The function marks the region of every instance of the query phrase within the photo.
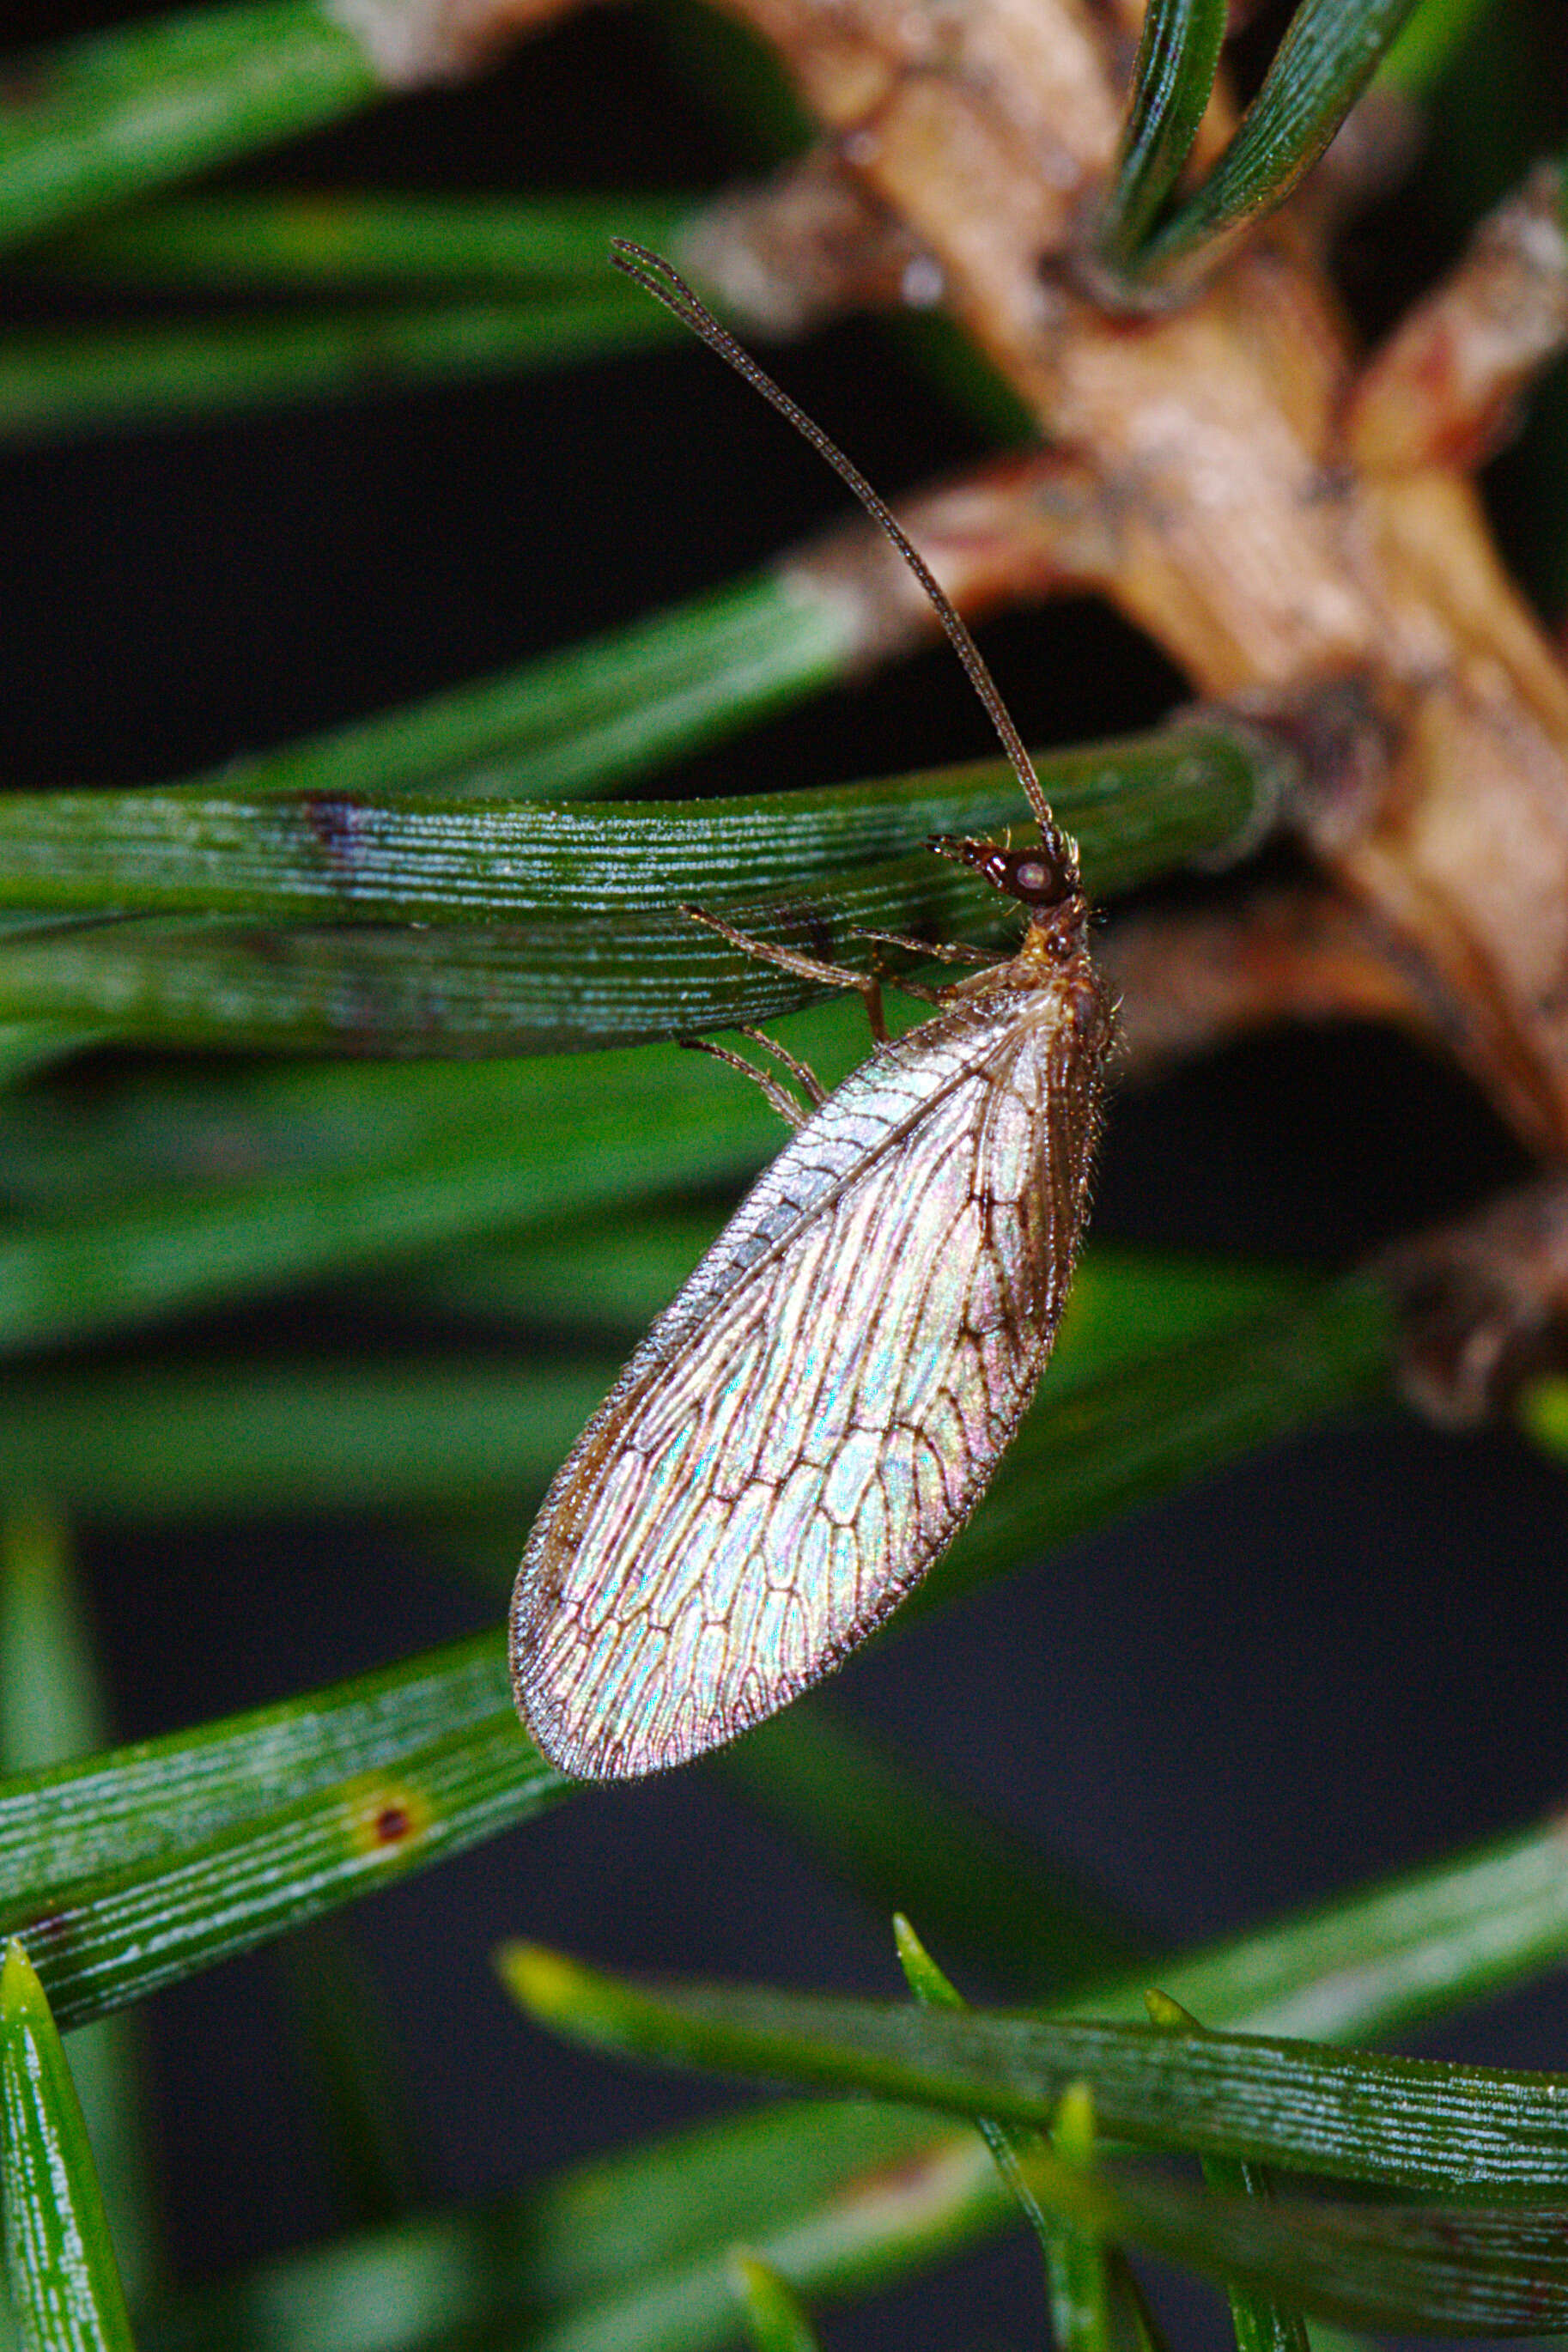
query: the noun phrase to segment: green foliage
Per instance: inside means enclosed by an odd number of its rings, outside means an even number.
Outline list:
[[[1210,267],[1251,223],[1283,203],[1322,153],[1416,7],[1416,0],[1300,0],[1257,99],[1213,171],[1174,219],[1150,240],[1142,257],[1143,268],[1157,283],[1189,278]],[[1165,104],[1176,113],[1186,96],[1186,79],[1172,75]]]
[[[0,361],[0,439],[42,439],[110,428],[139,428],[295,400],[351,396],[369,375],[387,383],[421,383],[566,363],[668,339],[645,314],[614,293],[561,297],[548,292],[525,299],[453,301],[442,307],[383,305],[350,311],[321,310],[305,320],[233,323],[211,329],[120,331],[109,335],[14,336]]]
[[[20,61],[0,143],[0,242],[18,242],[232,157],[246,154],[364,105],[375,95],[375,80],[362,46],[313,0],[255,0],[252,4],[156,18]]]
[[[749,2336],[756,2352],[817,2352],[817,2340],[801,2305],[777,2273],[744,2251],[737,2251],[733,2266],[736,2293],[745,2315]]]
[[[306,792],[240,793],[187,787],[168,793],[14,794],[0,804],[0,902],[34,911],[238,914],[276,924],[317,919],[517,926],[532,917],[625,915],[675,896],[743,903],[878,862],[908,859],[934,833],[987,830],[1005,821],[1016,787],[1005,762],[989,761],[872,783],[743,796],[707,804],[648,802],[576,808],[544,800],[335,791],[330,775]],[[1150,737],[1043,756],[1041,777],[1061,822],[1073,827],[1097,888],[1127,889],[1254,827],[1275,786],[1278,762],[1239,732],[1184,726]],[[928,910],[893,888],[870,905],[956,922],[985,898],[961,871],[962,898]],[[637,1023],[635,997],[623,1013],[621,1034]],[[715,682],[733,692],[732,671]]]
[[[1218,0],[1154,0],[1145,16],[1118,167],[1100,226],[1100,250],[1112,268],[1125,268],[1132,261],[1172,193],[1193,144],[1212,92],[1226,30],[1226,7]]]
[[[1255,2199],[1224,2199],[1142,2172],[1099,2179],[1078,2160],[1008,2141],[1008,2158],[1027,2170],[1031,2192],[1057,2219],[1094,2238],[1125,2240],[1355,2326],[1508,2333],[1553,2329],[1568,2313],[1568,2263],[1560,2246],[1560,2081],[1240,2037],[1172,2037],[1161,2028],[1049,2023],[1033,2019],[903,2009],[737,1987],[664,1985],[654,1991],[589,1970],[534,1947],[510,1945],[499,1957],[505,1982],[536,2016],[603,2046],[817,2086],[850,2087],[1005,2122],[1049,2126],[1068,2086],[1083,2081],[1112,2135],[1145,2147],[1187,2148],[1391,2189],[1463,2189],[1463,2212],[1398,2203],[1338,2204],[1300,2199],[1287,2214]]]
[[[1093,2103],[1089,2084],[1079,2080],[1066,2086],[1058,2105],[1054,2134],[988,2115],[974,2119],[1003,2179],[1041,2243],[1053,2329],[1060,2352],[1106,2352],[1110,2340],[1111,2283],[1108,2252],[1094,2231],[1079,2229],[1037,2190],[1037,2175],[1048,2165],[1052,2148],[1060,2163],[1091,2174],[1095,2157]],[[894,1928],[899,1955],[912,1996],[923,2007],[962,2012],[967,2005],[923,1947],[907,1917],[895,1915]]]
[[[54,1512],[34,1499],[14,1503],[0,1528],[0,1758],[7,1773],[37,1771],[103,1745],[108,1732],[93,1645],[63,1528]],[[72,2037],[70,2073],[102,2176],[105,2205],[120,2277],[133,2296],[155,2272],[158,2238],[136,2017],[122,2015],[105,2019]],[[26,1479],[0,1476],[0,1493],[26,1494]]]
[[[1309,2352],[1310,2339],[1302,2315],[1294,2306],[1233,2279],[1226,2282],[1238,2352]],[[1207,2186],[1226,2195],[1249,2197],[1271,2204],[1276,2197],[1275,2176],[1268,2167],[1251,2160],[1209,2156],[1203,2160],[1203,2177]],[[1152,2024],[1176,2033],[1203,2030],[1182,2006],[1156,1990],[1146,1996],[1149,2013]]]
[[[6,2274],[12,2305],[26,2352],[132,2352],[133,2340],[89,2139],[66,2056],[44,1994],[19,1940],[9,1940],[0,1969],[0,2189],[4,2192]]]
[[[184,285],[356,288],[407,285],[575,289],[601,295],[616,291],[616,280],[605,282],[605,254],[613,235],[629,235],[664,247],[679,243],[690,205],[655,198],[529,198],[318,194],[310,196],[233,194],[177,199],[100,219],[40,248],[39,268],[95,282]]]

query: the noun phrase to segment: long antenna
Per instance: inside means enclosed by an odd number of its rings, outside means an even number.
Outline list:
[[[1079,877],[1072,844],[1056,824],[1028,751],[968,627],[887,504],[827,435],[768,374],[717,320],[668,261],[638,244],[617,237],[611,239],[613,265],[660,301],[768,401],[833,468],[903,557],[928,596],[994,726],[1038,824],[1043,845],[1070,887],[1078,887]]]

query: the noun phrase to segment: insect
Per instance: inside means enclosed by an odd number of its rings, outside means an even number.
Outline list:
[[[510,1664],[519,1710],[543,1754],[576,1778],[631,1779],[684,1762],[754,1726],[834,1668],[890,1613],[971,1517],[1016,1429],[1050,1352],[1085,1220],[1111,1010],[1088,951],[1089,916],[1074,843],[1056,825],[1030,758],[964,624],[888,509],[849,461],[726,333],[667,262],[617,239],[615,259],[740,371],[826,457],[903,554],[930,596],[1001,738],[1038,827],[1037,847],[947,837],[931,843],[1024,907],[1028,923],[1016,953],[997,962],[955,948],[927,952],[985,967],[931,992],[935,1016],[888,1043],[874,977],[752,940],[712,915],[697,916],[741,948],[803,975],[866,992],[877,1041],[871,1057],[826,1099],[808,1071],[775,1046],[816,1104],[639,1347],[554,1480],[529,1540],[511,1601]],[[802,1116],[779,1082],[715,1047],[752,1075],[786,1116]]]

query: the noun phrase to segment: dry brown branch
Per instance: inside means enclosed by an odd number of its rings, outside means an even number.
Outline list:
[[[1421,1236],[1385,1260],[1385,1269],[1405,1301],[1405,1331],[1399,1366],[1406,1393],[1419,1410],[1446,1426],[1468,1426],[1486,1417],[1529,1373],[1563,1361],[1568,1347],[1568,1182],[1555,1176],[1513,1192],[1475,1217]]]
[[[773,45],[850,168],[941,267],[954,311],[1037,415],[1044,436],[1072,459],[1109,545],[1105,591],[1184,667],[1197,692],[1215,698],[1264,689],[1300,700],[1319,682],[1360,677],[1392,749],[1381,805],[1321,811],[1313,843],[1324,865],[1395,940],[1463,1061],[1532,1147],[1554,1158],[1568,1145],[1568,684],[1558,658],[1499,563],[1468,479],[1458,470],[1363,474],[1342,436],[1358,364],[1331,289],[1286,224],[1236,257],[1198,299],[1163,317],[1113,319],[1079,291],[1074,257],[1115,150],[1126,39],[1071,0],[994,0],[959,15],[932,0],[731,0],[739,15]]]
[[[1041,451],[996,460],[897,504],[897,515],[954,603],[973,619],[987,611],[1058,593],[1106,587],[1115,554],[1115,528],[1093,475],[1069,457]],[[844,604],[850,616],[851,642],[867,667],[889,659],[941,633],[931,603],[903,561],[882,536],[857,520],[827,532],[784,560],[779,568],[808,598],[827,597]]]
[[[1359,1018],[1392,1022],[1431,1042],[1438,1033],[1431,1010],[1420,997],[1417,976],[1403,978],[1397,960],[1361,910],[1321,887],[1308,885],[1192,911],[1143,913],[1121,918],[1109,926],[1096,951],[1119,1005],[1118,1076],[1142,1082],[1173,1065],[1279,1022]]]
[[[1138,9],[1042,0],[728,0],[739,18],[772,45],[824,129],[825,152],[795,192],[811,197],[792,260],[781,198],[765,222],[768,278],[801,283],[807,310],[866,276],[879,289],[900,257],[938,274],[955,315],[1032,410],[1053,457],[1011,479],[1029,508],[1022,529],[1004,520],[1005,469],[944,493],[911,521],[963,604],[1095,583],[1185,669],[1195,695],[1301,710],[1354,680],[1375,723],[1380,789],[1321,797],[1306,831],[1323,869],[1364,908],[1397,973],[1521,1138],[1549,1160],[1568,1150],[1568,675],[1499,562],[1466,471],[1512,389],[1560,331],[1561,273],[1536,189],[1485,235],[1453,284],[1426,303],[1363,375],[1305,220],[1277,219],[1184,306],[1141,318],[1112,315],[1085,289],[1084,245],[1116,148]],[[458,68],[561,0],[340,0],[397,78]],[[840,542],[805,560],[863,600],[868,659],[906,640],[914,607],[894,564]],[[756,264],[758,218],[751,218],[738,257],[706,256],[710,282]]]
[[[1352,395],[1345,425],[1346,445],[1357,465],[1367,470],[1409,471],[1419,466],[1475,466],[1497,447],[1511,428],[1521,391],[1568,342],[1568,237],[1563,226],[1561,175],[1554,166],[1541,169],[1522,193],[1482,223],[1458,268],[1432,294],[1415,306],[1364,371]]]
[[[512,40],[539,29],[571,9],[574,0],[322,0],[327,12],[362,45],[375,73],[390,90],[403,90],[466,78],[485,66]]]
[[[792,337],[849,310],[931,305],[942,298],[942,274],[904,226],[871,200],[862,184],[830,149],[819,149],[760,185],[733,188],[709,205],[681,240],[677,258],[741,330],[766,335]]]

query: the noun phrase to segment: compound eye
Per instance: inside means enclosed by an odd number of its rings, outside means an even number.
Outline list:
[[[993,877],[1008,894],[1027,905],[1048,905],[1059,902],[1068,894],[1063,877],[1055,863],[1037,851],[1024,851],[1009,854],[1000,862],[1005,870]]]

